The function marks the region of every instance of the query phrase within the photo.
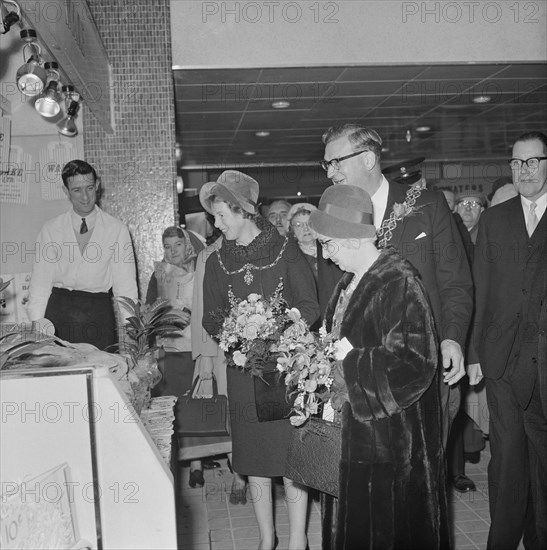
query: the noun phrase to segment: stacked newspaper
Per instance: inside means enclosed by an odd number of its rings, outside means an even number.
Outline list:
[[[152,398],[148,408],[141,411],[140,417],[144,425],[152,438],[165,462],[170,466],[171,460],[171,451],[172,439],[174,431],[174,406],[177,400],[176,396],[161,396]]]

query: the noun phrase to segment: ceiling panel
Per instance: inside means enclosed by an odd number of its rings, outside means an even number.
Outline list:
[[[328,126],[357,121],[378,129],[387,149],[383,160],[390,163],[421,154],[431,161],[485,160],[506,159],[511,144],[517,136],[527,130],[547,128],[547,64],[491,64],[372,66],[197,70],[174,69],[177,139],[183,150],[182,167],[228,164],[259,164],[308,163],[321,159],[323,154],[321,136]],[[276,100],[290,101],[289,109],[274,109],[271,103]],[[477,95],[488,95],[491,100],[483,105],[472,102]],[[432,128],[422,135],[415,128],[425,125]],[[256,137],[255,132],[263,130],[271,133],[266,137]],[[406,138],[407,130],[411,131],[411,143]],[[253,156],[244,156],[247,151],[255,152]]]

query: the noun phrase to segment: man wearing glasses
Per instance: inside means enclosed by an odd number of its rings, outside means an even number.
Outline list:
[[[443,417],[443,444],[447,441],[449,424],[459,409],[459,390],[448,392],[448,386],[454,386],[465,374],[463,351],[471,319],[473,290],[470,270],[461,238],[445,199],[442,193],[422,189],[413,206],[409,209],[384,232],[388,245],[393,247],[419,271],[430,299],[440,343],[444,382],[441,389]],[[333,185],[346,184],[362,187],[372,198],[374,223],[377,229],[383,228],[407,200],[408,186],[388,181],[381,172],[380,159],[382,140],[374,130],[355,124],[348,124],[325,131],[323,138],[325,148],[324,159],[321,163]]]
[[[538,354],[538,340],[545,335],[546,326],[539,321],[541,314],[545,319],[547,272],[547,223],[545,213],[547,202],[547,136],[540,132],[530,132],[520,136],[514,143],[509,163],[517,196],[487,210],[480,217],[473,267],[476,290],[476,312],[470,348],[468,373],[471,384],[476,384],[484,375],[490,419],[490,441],[491,459],[488,469],[488,476],[491,523],[487,548],[517,548],[523,535],[525,548],[547,548],[547,367],[544,356]]]
[[[475,243],[478,230],[478,223],[481,215],[484,210],[484,199],[481,193],[477,191],[465,191],[458,194],[456,198],[456,206],[455,210],[460,216],[469,233],[469,235],[473,243]]]

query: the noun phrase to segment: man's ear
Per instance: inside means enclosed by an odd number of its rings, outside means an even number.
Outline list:
[[[70,199],[70,196],[67,188],[65,184],[64,186],[64,182],[62,186],[62,187],[65,194],[68,199]]]
[[[366,152],[362,154],[363,160],[363,164],[364,162],[365,166],[369,171],[373,169],[376,164],[376,156],[373,151],[366,151]]]

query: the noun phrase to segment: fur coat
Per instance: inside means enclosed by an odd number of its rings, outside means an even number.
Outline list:
[[[387,549],[408,550],[449,548],[444,472],[444,457],[441,442],[441,414],[437,378],[438,355],[433,317],[426,293],[416,270],[393,249],[386,249],[361,280],[350,299],[341,324],[340,338],[346,337],[353,347],[342,362],[343,374],[349,397],[342,410],[342,451],[339,501],[325,497],[323,509],[323,548],[341,550]],[[328,331],[340,292],[348,285],[353,276],[346,273],[337,286],[326,312]]]

